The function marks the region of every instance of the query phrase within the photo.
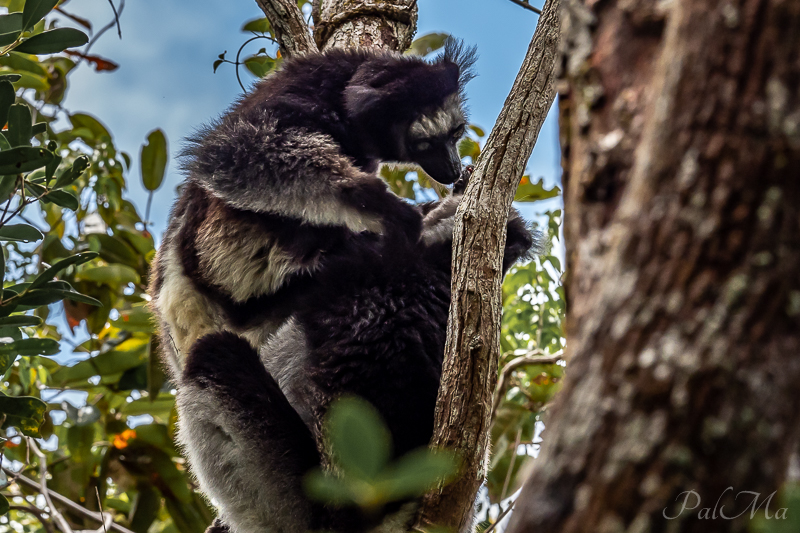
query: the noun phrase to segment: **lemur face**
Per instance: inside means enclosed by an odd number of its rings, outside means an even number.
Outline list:
[[[458,93],[453,95],[447,99],[442,107],[430,113],[421,116],[410,124],[406,137],[406,148],[410,161],[419,164],[430,177],[441,184],[450,184],[456,181],[461,175],[461,159],[458,152],[457,143],[465,133],[466,121]]]

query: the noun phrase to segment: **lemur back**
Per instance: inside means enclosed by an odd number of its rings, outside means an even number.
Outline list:
[[[371,516],[362,516],[358,509],[323,506],[308,499],[303,488],[304,475],[312,468],[330,466],[322,424],[330,402],[343,395],[357,395],[371,402],[388,425],[396,457],[428,444],[433,430],[435,403],[440,381],[450,297],[450,269],[454,216],[459,197],[452,197],[420,209],[425,214],[422,238],[417,242],[386,243],[374,235],[361,234],[348,241],[313,278],[314,286],[294,303],[294,313],[265,344],[256,346],[229,332],[203,336],[190,351],[178,392],[179,438],[203,490],[219,505],[220,521],[214,531],[228,529],[233,533],[258,531],[355,533],[374,529],[386,519],[407,520],[414,507],[393,507]],[[535,240],[515,211],[509,217],[503,270],[530,251]]]
[[[156,258],[151,290],[152,306],[161,325],[162,345],[173,379],[179,381],[184,359],[193,343],[203,335],[217,331],[234,331],[259,347],[289,315],[295,285],[301,285],[324,265],[326,257],[363,232],[414,242],[419,238],[421,219],[413,207],[390,192],[376,173],[380,161],[417,162],[438,181],[452,184],[461,170],[455,143],[464,132],[465,118],[460,93],[475,57],[457,45],[450,45],[443,56],[432,62],[385,52],[336,50],[323,54],[310,54],[286,61],[284,67],[266,79],[213,124],[200,130],[190,141],[183,155],[187,181],[173,210],[167,232]]]

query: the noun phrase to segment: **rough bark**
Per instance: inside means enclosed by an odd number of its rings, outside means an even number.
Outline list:
[[[378,1],[350,0],[319,0],[315,2],[313,14],[315,25],[314,37],[320,49],[324,50],[333,47],[375,47],[399,51],[404,51],[410,46],[415,32],[418,12],[417,0],[382,0]]]
[[[753,495],[735,496],[742,491],[760,492],[759,504],[780,485],[800,430],[800,131],[800,3],[794,0],[610,0],[605,2],[570,0],[565,17],[565,76],[561,101],[561,120],[569,276],[567,280],[569,373],[553,408],[535,470],[521,493],[508,532],[669,532],[744,531]],[[684,491],[695,491],[701,498],[698,508],[680,513]],[[738,521],[700,510],[716,507]]]
[[[502,251],[505,245],[507,216],[525,166],[554,97],[554,70],[560,26],[559,17],[559,0],[548,0],[516,80],[480,157],[457,213],[457,223],[454,231],[452,296],[442,381],[437,402],[435,428],[432,446],[457,451],[462,461],[461,471],[453,482],[427,495],[418,517],[417,528],[422,529],[433,524],[464,532],[472,523],[471,507],[477,492],[485,477],[492,395],[496,384],[499,352],[499,327],[501,316]]]
[[[278,41],[282,54],[287,57],[296,54],[317,51],[317,46],[309,31],[301,11],[294,0],[256,0],[258,4],[271,24],[274,37]]]

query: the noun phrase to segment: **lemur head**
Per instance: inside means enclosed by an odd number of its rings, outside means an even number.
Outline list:
[[[431,63],[418,58],[389,55],[381,55],[367,61],[359,67],[345,91],[345,105],[350,119],[361,135],[360,141],[368,153],[381,160],[409,162],[416,163],[436,181],[443,184],[454,183],[461,176],[461,162],[456,145],[466,131],[467,119],[464,104],[464,86],[473,76],[471,68],[476,59],[475,48],[465,48],[461,42],[451,38],[446,42],[444,53]]]

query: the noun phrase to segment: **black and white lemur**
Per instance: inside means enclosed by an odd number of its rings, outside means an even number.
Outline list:
[[[157,260],[152,291],[153,303],[160,320],[172,375],[178,387],[179,439],[204,492],[219,505],[220,525],[234,533],[330,531],[355,532],[375,525],[355,512],[318,505],[306,499],[301,483],[306,472],[317,465],[328,466],[321,423],[330,401],[344,394],[355,394],[374,404],[390,428],[396,456],[428,443],[432,433],[435,401],[439,385],[449,301],[453,219],[460,195],[432,204],[414,207],[391,194],[375,174],[378,160],[415,161],[442,183],[452,183],[462,174],[455,146],[466,125],[460,97],[471,56],[450,43],[441,59],[432,63],[382,52],[340,50],[295,58],[261,84],[215,125],[200,133],[188,153],[189,180],[178,203]],[[503,269],[527,253],[534,239],[515,211],[509,219]]]

